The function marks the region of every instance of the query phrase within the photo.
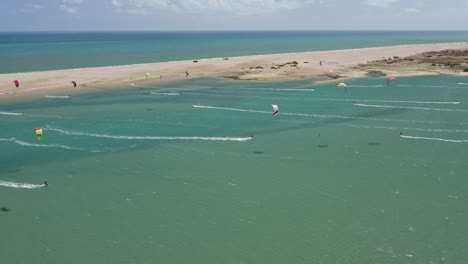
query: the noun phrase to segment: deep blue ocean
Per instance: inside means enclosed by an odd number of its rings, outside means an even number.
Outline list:
[[[408,44],[468,41],[468,31],[265,31],[237,32],[232,32],[80,32],[62,33],[58,32],[50,33],[0,33],[0,73],[8,73],[51,70],[75,68],[120,65],[220,57],[327,50],[372,47]]]

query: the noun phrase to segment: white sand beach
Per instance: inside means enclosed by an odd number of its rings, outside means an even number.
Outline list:
[[[432,51],[451,50],[463,50],[468,49],[468,43],[464,42],[448,43],[392,46],[386,47],[340,50],[277,54],[207,59],[196,58],[192,60],[107,67],[74,69],[10,74],[0,74],[0,100],[34,94],[65,94],[75,92],[85,92],[97,87],[109,89],[121,85],[125,85],[144,80],[165,82],[180,80],[188,78],[213,77],[226,77],[245,80],[291,80],[317,77],[330,75],[330,69],[335,74],[339,74],[341,79],[363,77],[371,71],[379,71],[389,76],[406,76],[444,74],[451,74],[468,75],[462,72],[440,67],[431,67],[431,65],[405,62],[388,64],[382,63],[373,65],[372,61],[380,61],[395,57],[402,58]],[[21,86],[17,89],[12,81],[18,79]],[[74,89],[71,81],[76,81],[79,85]],[[367,65],[372,64],[372,67],[364,67]],[[186,77],[185,70],[190,74]],[[319,64],[323,60],[323,65]],[[148,78],[145,73],[149,73]]]

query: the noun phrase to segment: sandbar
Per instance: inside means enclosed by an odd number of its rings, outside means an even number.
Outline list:
[[[0,74],[0,100],[6,100],[29,95],[43,94],[65,96],[71,93],[92,91],[97,88],[104,89],[127,86],[133,83],[144,81],[153,82],[168,82],[194,78],[228,78],[242,80],[274,81],[278,80],[293,80],[322,77],[324,81],[336,81],[332,78],[346,79],[363,77],[376,72],[382,75],[391,76],[412,76],[441,74],[468,75],[462,68],[468,68],[468,60],[466,56],[462,58],[455,68],[429,62],[423,58],[432,57],[422,55],[429,52],[438,52],[446,50],[457,50],[464,51],[468,50],[468,42],[423,44],[354,49],[276,54],[203,59],[197,58],[190,60],[102,67],[5,74]],[[13,81],[20,80],[20,87],[16,88]],[[75,81],[79,84],[74,88],[71,81]]]

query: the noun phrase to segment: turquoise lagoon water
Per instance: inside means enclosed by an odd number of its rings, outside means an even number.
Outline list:
[[[0,245],[2,263],[395,263],[463,263],[467,258],[468,186],[466,149],[468,145],[468,91],[467,78],[442,76],[400,78],[400,86],[385,87],[385,78],[351,79],[347,93],[332,84],[317,85],[311,80],[284,82],[254,82],[199,79],[169,84],[143,83],[125,89],[73,96],[67,99],[40,98],[18,103],[1,103],[0,120],[0,224],[3,228]],[[32,128],[42,126],[45,133],[41,141],[36,141]],[[271,104],[279,104],[280,114],[273,118]],[[34,185],[18,186],[12,183],[26,183]],[[49,187],[39,186],[46,179]],[[6,115],[21,112],[25,115]]]
[[[36,71],[129,64],[220,57],[323,50],[375,47],[394,45],[465,41],[468,41],[468,31],[259,31],[255,32],[123,32],[23,33],[0,33],[0,73],[10,73]]]

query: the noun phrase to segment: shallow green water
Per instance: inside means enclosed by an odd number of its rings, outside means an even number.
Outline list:
[[[204,79],[164,85],[142,84],[122,90],[74,96],[68,99],[39,99],[22,103],[1,104],[0,112],[25,113],[21,116],[0,114],[0,185],[15,183],[41,184],[46,179],[50,186],[31,189],[0,186],[0,223],[3,228],[0,243],[1,263],[463,263],[468,257],[465,246],[468,242],[467,213],[468,162],[466,155],[468,132],[468,80],[461,77],[434,76],[430,77],[400,78],[400,86],[385,87],[385,79],[373,78],[348,81],[348,93],[332,85],[314,85],[312,81],[264,83]],[[45,133],[41,141],[36,141],[32,128],[42,126]],[[273,118],[271,104],[279,104],[280,114]],[[210,140],[178,137],[205,137]]]

